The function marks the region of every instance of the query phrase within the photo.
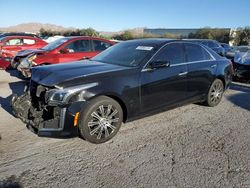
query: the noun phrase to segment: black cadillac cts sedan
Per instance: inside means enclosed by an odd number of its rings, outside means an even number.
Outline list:
[[[106,50],[92,59],[70,63],[32,68],[32,76],[29,89],[24,95],[17,97],[15,94],[12,99],[12,106],[14,114],[29,126],[35,130],[39,136],[50,136],[54,137],[63,136],[74,136],[78,135],[93,143],[102,143],[111,139],[118,131],[122,123],[160,111],[189,103],[201,102],[209,106],[217,106],[221,100],[224,91],[228,86],[231,80],[233,70],[230,61],[220,56],[208,47],[190,42],[179,40],[155,39],[145,39],[141,40],[134,40],[120,43]]]

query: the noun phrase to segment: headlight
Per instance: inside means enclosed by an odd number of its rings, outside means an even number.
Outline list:
[[[22,60],[20,64],[20,68],[29,68],[33,66],[31,65],[36,65],[36,64],[33,60],[38,56],[35,54],[28,56]]]
[[[53,105],[54,104],[67,104],[70,98],[75,94],[80,92],[84,93],[86,89],[88,89],[98,85],[98,83],[89,83],[91,84],[87,84],[80,86],[76,86],[62,89],[55,89],[51,90],[46,93],[46,97],[48,101],[47,101],[48,103]]]
[[[36,54],[32,54],[34,55],[28,56],[28,61],[31,62],[32,62],[36,59],[37,55]]]

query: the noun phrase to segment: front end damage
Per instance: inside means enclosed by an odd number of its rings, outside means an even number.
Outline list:
[[[22,120],[26,124],[28,128],[30,128],[40,136],[58,137],[65,136],[65,137],[72,136],[76,136],[78,133],[77,127],[73,125],[75,112],[79,110],[79,105],[69,105],[49,104],[48,95],[53,88],[43,86],[31,81],[29,91],[25,92],[23,95],[19,96],[14,95],[12,98],[11,104],[13,111],[14,115]]]

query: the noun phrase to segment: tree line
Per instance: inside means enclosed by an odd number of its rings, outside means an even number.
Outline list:
[[[149,33],[144,33],[141,35],[136,35],[132,33],[134,32],[129,31],[125,31],[121,34],[117,34],[111,37],[100,35],[101,34],[92,28],[80,29],[73,30],[59,31],[46,30],[42,28],[41,27],[40,34],[42,36],[53,36],[57,35],[70,36],[89,36],[100,37],[108,39],[124,40],[128,40],[142,38],[160,38],[181,39],[185,38],[202,39],[211,39],[216,40],[220,42],[226,43],[230,43],[228,42],[232,40],[234,45],[249,45],[250,43],[250,27],[247,27],[243,28],[239,28],[236,30],[230,33],[230,30],[226,29],[203,28],[196,31],[195,33],[191,33],[187,36],[182,36],[177,34],[167,33],[163,34],[165,35],[157,35]]]

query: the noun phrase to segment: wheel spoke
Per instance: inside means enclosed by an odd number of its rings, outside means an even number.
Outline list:
[[[101,127],[99,124],[97,127],[90,132],[90,135],[92,135],[96,133]]]
[[[118,112],[116,108],[109,116],[109,117],[107,118],[112,119],[112,117],[116,115]]]
[[[106,139],[109,135],[108,128],[106,127],[104,127],[105,133],[105,137]]]
[[[114,118],[116,119],[111,119],[109,120],[110,122],[111,123],[120,121],[119,120],[119,118]]]
[[[101,129],[98,134],[97,139],[100,139],[102,135],[103,129],[103,127],[101,127]]]
[[[98,107],[100,108],[99,109],[102,117],[106,116],[105,115],[105,113],[103,105],[102,105]]]
[[[109,124],[106,125],[112,129],[112,131],[116,129],[117,128],[113,125],[109,123]]]
[[[112,105],[108,105],[108,107],[106,113],[107,118],[108,117],[111,111],[112,107]]]
[[[214,102],[215,98],[216,97],[211,97],[211,101]]]
[[[99,125],[99,122],[98,122],[90,121],[92,122],[88,122],[88,126],[91,127],[97,125]]]
[[[99,120],[102,118],[95,112],[94,112],[90,115],[93,117]]]

